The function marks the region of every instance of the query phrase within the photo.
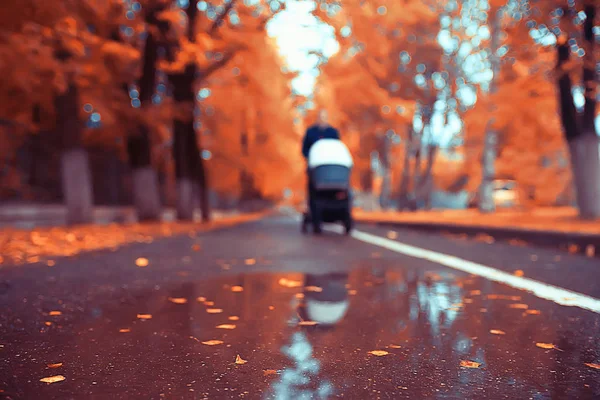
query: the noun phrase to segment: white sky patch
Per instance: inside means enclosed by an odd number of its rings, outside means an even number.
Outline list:
[[[305,1],[287,0],[286,5],[286,10],[282,11],[269,22],[267,29],[269,36],[275,37],[281,53],[285,59],[290,70],[295,72],[299,72],[299,76],[293,80],[292,85],[295,91],[303,95],[310,95],[313,91],[316,79],[319,73],[317,66],[318,58],[309,52],[314,51],[319,51],[329,58],[339,50],[339,46],[335,38],[333,28],[319,20],[309,13],[315,8],[315,3],[311,1]]]

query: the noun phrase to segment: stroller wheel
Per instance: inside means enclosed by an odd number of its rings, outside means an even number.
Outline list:
[[[308,222],[308,217],[306,213],[303,216],[303,217],[301,225],[301,232],[304,234],[306,234],[308,230],[308,226],[307,228]]]
[[[353,226],[353,221],[350,216],[344,221],[345,235],[349,235],[351,233]]]

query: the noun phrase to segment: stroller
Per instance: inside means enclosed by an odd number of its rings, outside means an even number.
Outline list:
[[[351,210],[350,174],[353,163],[352,157],[348,149],[339,139],[320,139],[311,147],[308,158],[309,204],[308,211],[304,213],[302,224],[302,232],[307,233],[308,225],[312,224],[314,233],[318,234],[322,232],[321,223],[329,223],[342,222],[347,235],[351,232],[353,225]]]

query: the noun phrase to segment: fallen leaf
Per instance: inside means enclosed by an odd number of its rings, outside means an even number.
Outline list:
[[[62,312],[60,311],[50,311],[49,314],[49,316],[58,316],[62,315]]]
[[[268,309],[272,311],[275,310],[275,307],[271,305],[272,306],[267,307],[270,308]]]
[[[135,262],[138,267],[145,267],[149,265],[149,261],[147,258],[139,257],[141,258],[137,258]]]
[[[541,311],[537,310],[536,310],[528,309],[530,310],[526,310],[525,313],[528,314],[533,315],[537,315],[541,314]]]
[[[297,324],[300,326],[313,326],[318,324],[317,322],[313,321],[301,321]]]
[[[306,291],[311,292],[321,292],[324,290],[320,287],[314,286],[307,286],[303,289]]]
[[[248,259],[246,259],[245,262],[246,265],[254,265],[256,264],[256,260],[252,258]]]
[[[52,364],[48,364],[46,365],[50,368],[58,368],[62,366],[64,364],[62,363],[50,363]]]
[[[232,324],[223,324],[218,326],[215,328],[221,329],[225,329],[232,330],[236,328],[236,325]]]
[[[480,312],[484,313],[488,311],[487,310],[486,308],[480,308]]]
[[[54,260],[48,260],[47,262],[47,266],[51,267],[54,266],[56,265],[54,264],[56,264]]]
[[[306,296],[302,293],[296,293],[295,296],[298,299],[302,299]]]
[[[51,323],[53,322],[47,321],[43,323],[47,326],[51,326],[53,324]]]
[[[518,309],[528,309],[528,305],[526,304],[518,303],[514,303],[516,304],[511,304],[510,303],[509,308]]]
[[[236,357],[235,364],[242,365],[247,363],[248,362],[247,360],[243,360],[238,354]]]
[[[486,296],[488,299],[495,300],[506,300],[517,301],[521,301],[521,297],[519,296],[514,296],[495,294],[490,294]]]
[[[536,346],[545,349],[553,349],[556,347],[552,344],[546,343],[542,343],[538,342],[537,341]]]
[[[586,256],[589,257],[594,257],[595,253],[595,246],[591,244],[590,244],[586,246]]]
[[[357,294],[357,290],[351,289],[353,290],[349,290],[348,293],[350,295],[355,295]]]
[[[524,271],[519,269],[520,270],[516,270],[513,274],[518,277],[520,277],[524,276]]]
[[[469,368],[479,368],[481,364],[477,362],[465,360],[461,360],[460,362],[460,366],[462,367]]]
[[[378,356],[384,356],[390,354],[389,352],[382,350],[374,350],[367,353],[380,357]]]
[[[55,375],[57,376],[53,376],[40,379],[40,381],[45,383],[49,383],[49,384],[58,382],[63,381],[66,379],[64,376],[60,375]]]
[[[290,280],[286,278],[283,278],[279,279],[278,283],[282,286],[290,288],[300,287],[304,284],[301,283],[303,282]]]
[[[600,370],[600,364],[592,363],[585,363],[585,365],[591,368],[598,369]]]
[[[185,304],[187,303],[187,299],[185,298],[172,298],[170,297],[167,299],[173,303],[178,304]]]
[[[205,300],[204,305],[209,306],[214,306],[215,303],[212,301],[206,301]]]
[[[200,343],[210,346],[213,346],[223,344],[224,342],[220,340],[208,340],[210,341],[204,341]]]
[[[120,329],[119,332],[122,333],[127,333],[131,331],[129,328],[122,328],[124,329]]]
[[[137,318],[140,319],[145,320],[153,318],[151,314],[137,314]]]
[[[204,303],[206,300],[206,298],[201,296],[202,297],[198,297],[196,298],[197,302]]]
[[[506,333],[504,331],[500,330],[499,330],[494,329],[490,330],[490,333],[497,335],[505,335]]]
[[[387,237],[392,240],[397,238],[398,236],[397,232],[391,231],[390,231],[387,233]]]
[[[275,375],[277,375],[277,370],[269,369],[265,370],[264,369],[263,374],[264,376]]]
[[[468,293],[472,296],[479,295],[481,295],[481,291],[479,290],[472,290]]]
[[[473,299],[468,298],[464,298],[463,301],[464,303],[469,304],[473,303]]]
[[[231,321],[238,321],[240,318],[237,316],[231,316],[227,318]]]
[[[232,292],[241,292],[245,289],[241,286],[233,286],[231,289]]]
[[[399,349],[402,347],[398,345],[390,345],[387,347],[395,349]]]
[[[206,312],[210,314],[215,314],[224,312],[223,311],[223,309],[213,308],[209,308],[205,310],[207,311]]]
[[[202,248],[201,247],[199,244],[195,244],[192,246],[192,250],[197,252],[198,251]]]

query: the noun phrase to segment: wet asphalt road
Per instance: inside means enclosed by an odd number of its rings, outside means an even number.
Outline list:
[[[574,307],[565,307],[506,286],[331,233],[321,237],[301,236],[297,221],[281,216],[193,236],[175,237],[57,260],[55,267],[38,264],[0,269],[0,399],[262,399],[347,398],[358,399],[399,398],[422,399],[600,399],[600,370],[587,365],[600,364],[600,315]],[[472,241],[398,230],[398,241],[462,257],[510,272],[520,268],[525,276],[600,298],[598,260],[551,250]],[[387,229],[361,225],[362,230],[385,237]],[[149,259],[149,266],[140,269],[134,262],[139,256]],[[65,380],[49,384],[39,379],[62,375]]]

